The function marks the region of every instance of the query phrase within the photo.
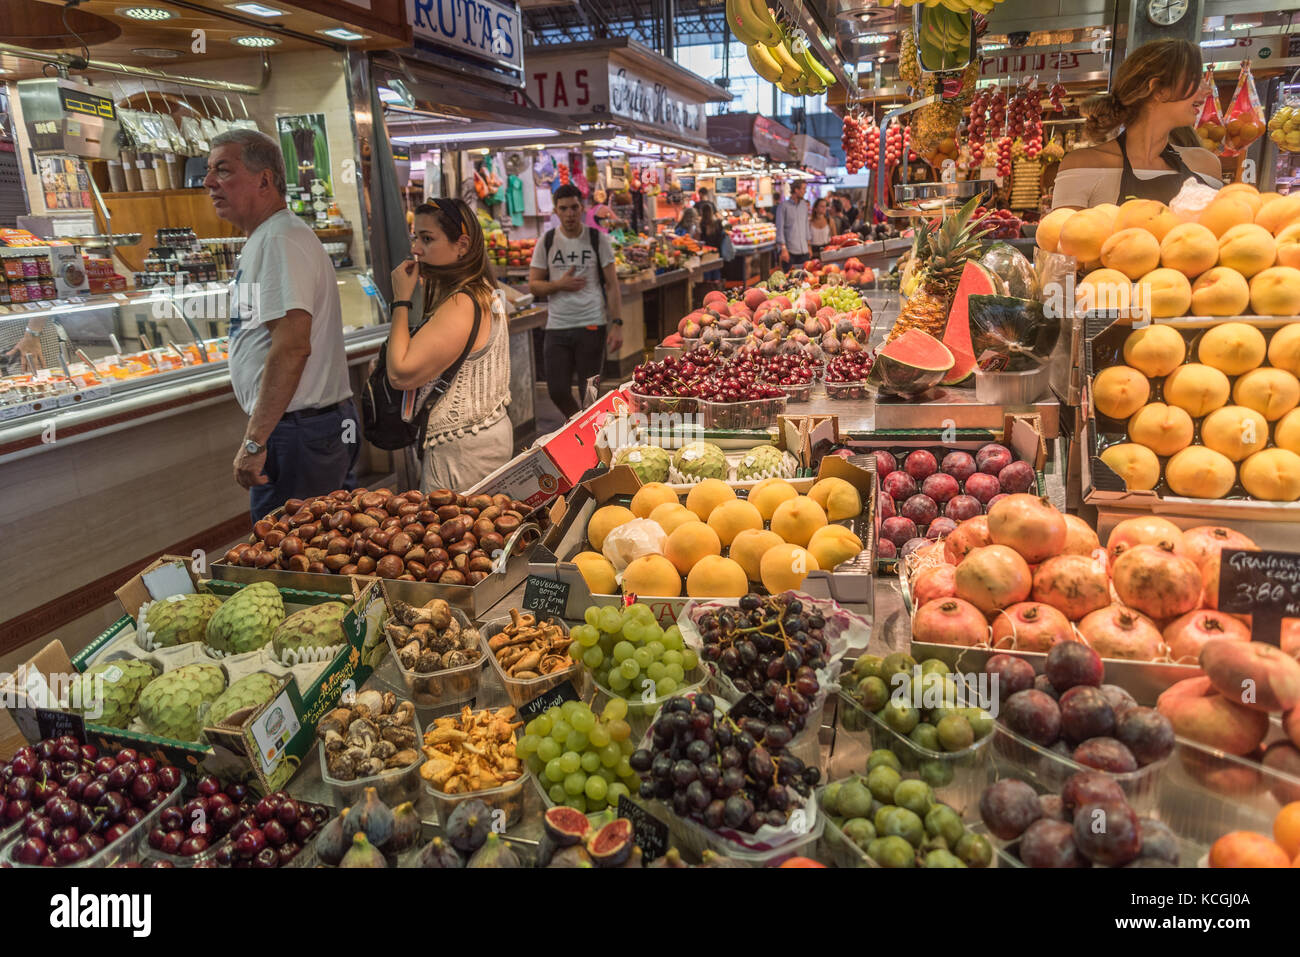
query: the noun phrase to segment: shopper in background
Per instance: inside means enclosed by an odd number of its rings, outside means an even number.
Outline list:
[[[836,200],[840,215],[843,221],[842,232],[853,230],[859,227],[861,218],[861,211],[853,202],[852,197],[847,195],[838,195]]]
[[[726,237],[726,226],[716,214],[714,206],[710,203],[704,202],[696,205],[700,212],[700,220],[698,232],[698,237],[701,243],[713,247],[722,253]],[[722,269],[720,268],[705,273],[703,277],[704,281],[717,281],[722,279]]]
[[[812,258],[819,259],[823,250],[836,230],[836,225],[833,221],[828,211],[829,205],[827,198],[823,197],[817,199],[813,205],[811,213],[809,236],[810,249]]]
[[[561,226],[547,231],[536,244],[530,266],[529,287],[534,296],[547,297],[548,313],[543,354],[549,397],[567,420],[581,409],[572,392],[575,374],[581,391],[588,380],[600,373],[606,351],[615,356],[622,343],[621,297],[615,266],[613,249],[607,236],[582,224],[583,201],[581,192],[574,185],[564,185],[554,193],[554,207]]]
[[[710,190],[706,187],[702,187],[697,190],[698,197],[695,203],[696,208],[699,209],[707,205],[712,206],[713,204],[710,193]]]
[[[435,199],[416,208],[412,258],[398,265],[392,274],[393,317],[386,355],[389,380],[394,387],[415,392],[412,408],[418,415],[428,408],[422,448],[421,490],[445,489],[465,490],[510,460],[513,454],[513,428],[506,412],[510,397],[508,319],[488,263],[482,229],[473,210],[460,199]],[[413,313],[417,283],[424,287],[419,312]],[[414,313],[422,317],[414,332],[409,329]]]
[[[204,183],[217,215],[247,235],[232,284],[228,363],[233,393],[249,420],[233,465],[235,481],[250,491],[250,511],[255,522],[291,498],[303,498],[350,486],[359,450],[359,417],[353,402],[342,335],[342,318],[336,278],[329,256],[310,227],[286,207],[285,162],[276,141],[257,131],[242,129],[224,132],[213,139]]]
[[[675,227],[675,234],[681,236],[688,236],[694,238],[698,237],[698,223],[700,214],[697,207],[685,207]]]
[[[777,244],[780,261],[791,266],[799,266],[808,259],[810,250],[809,237],[811,209],[805,198],[806,184],[805,180],[797,180],[790,186],[790,197],[777,206],[775,219]]]

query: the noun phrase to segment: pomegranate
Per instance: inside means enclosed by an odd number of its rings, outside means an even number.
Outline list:
[[[1086,615],[1077,625],[1078,630],[1088,644],[1103,658],[1110,658],[1145,661],[1162,658],[1162,636],[1152,621],[1140,613],[1122,605],[1114,604]]]
[[[1206,641],[1216,638],[1250,641],[1251,630],[1234,617],[1211,609],[1200,609],[1186,614],[1169,623],[1163,630],[1163,640],[1169,647],[1170,658],[1179,663],[1196,664],[1199,660],[1200,650]]]
[[[1122,603],[1154,619],[1168,619],[1185,614],[1200,607],[1202,584],[1200,572],[1192,560],[1175,553],[1172,545],[1167,542],[1161,545],[1137,545],[1121,553],[1112,566],[1112,579],[1116,593]]]
[[[1015,604],[997,613],[992,620],[992,643],[994,648],[1033,652],[1046,652],[1059,641],[1075,640],[1072,627],[1068,619],[1057,609],[1049,605],[1033,601],[1028,601]]]
[[[948,535],[944,541],[944,554],[947,561],[955,565],[962,561],[972,549],[992,544],[989,534],[988,520],[986,515],[978,515],[960,523],[954,531]]]
[[[1070,554],[1091,556],[1096,551],[1100,549],[1100,542],[1097,534],[1087,522],[1075,515],[1063,514],[1067,529],[1066,541],[1061,554]]]
[[[1060,554],[1066,543],[1067,527],[1063,516],[1047,499],[1025,493],[1010,494],[990,507],[987,517],[990,538],[994,544],[1008,546],[1016,551],[1029,563],[1037,563]]]
[[[1284,618],[1281,624],[1280,646],[1283,651],[1295,658],[1300,659],[1300,618]]]
[[[1108,537],[1107,550],[1112,565],[1122,552],[1139,544],[1158,544],[1162,542],[1171,543],[1175,552],[1181,553],[1183,545],[1183,533],[1174,522],[1153,515],[1123,520],[1117,524]]]
[[[943,564],[924,569],[916,578],[912,586],[912,603],[914,608],[918,608],[934,600],[955,596],[955,565]]]
[[[1032,599],[1044,603],[1060,611],[1069,620],[1076,621],[1093,611],[1103,608],[1111,602],[1110,583],[1105,564],[1104,554],[1099,551],[1095,557],[1078,554],[1066,554],[1051,558],[1039,565],[1033,576]]]
[[[972,646],[988,642],[988,624],[980,610],[968,602],[955,597],[935,599],[920,607],[912,619],[912,636],[914,641],[929,643]]]
[[[957,565],[955,575],[956,595],[988,614],[1029,598],[1032,583],[1030,570],[1022,555],[1008,546],[995,544],[974,549]]]
[[[1203,587],[1201,605],[1216,610],[1218,605],[1220,554],[1223,549],[1259,551],[1259,547],[1247,536],[1229,528],[1217,526],[1198,526],[1183,533],[1183,553],[1193,560],[1201,572]]]

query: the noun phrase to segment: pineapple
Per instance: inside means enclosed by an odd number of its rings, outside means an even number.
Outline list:
[[[916,328],[942,340],[949,309],[966,261],[977,254],[983,237],[991,227],[973,228],[971,218],[981,199],[976,195],[958,213],[944,220],[936,228],[926,223],[918,230],[913,249],[913,258],[918,271],[918,287],[915,295],[909,297],[885,341],[891,341],[910,328]]]

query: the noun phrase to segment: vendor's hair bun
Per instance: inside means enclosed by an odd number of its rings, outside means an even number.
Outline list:
[[[1199,47],[1185,40],[1169,39],[1149,42],[1128,53],[1116,73],[1109,92],[1090,99],[1083,104],[1082,111],[1087,118],[1084,128],[1085,138],[1095,144],[1108,139],[1118,127],[1131,124],[1139,115],[1144,104],[1155,96],[1164,99],[1183,100],[1194,95],[1201,82],[1202,61]]]

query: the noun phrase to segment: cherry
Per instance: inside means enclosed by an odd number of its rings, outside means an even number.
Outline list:
[[[115,756],[118,764],[123,764],[135,762],[139,756],[135,749],[120,749]]]
[[[203,796],[211,796],[220,793],[222,789],[219,779],[212,775],[208,775],[199,779],[196,785],[197,793]]]

